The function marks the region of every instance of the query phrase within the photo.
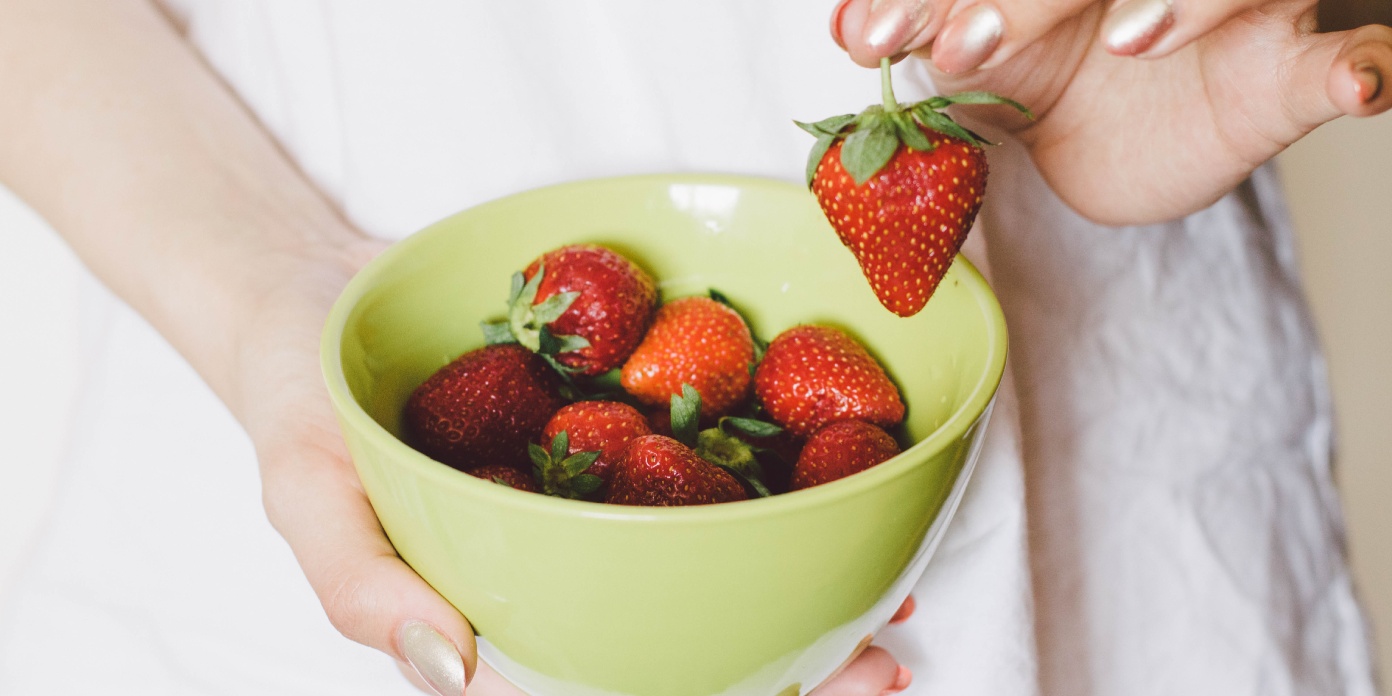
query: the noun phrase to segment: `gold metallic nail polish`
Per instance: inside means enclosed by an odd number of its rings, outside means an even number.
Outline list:
[[[986,62],[1000,45],[1004,34],[1004,20],[999,11],[989,4],[978,4],[953,17],[935,42],[932,59],[939,69],[948,73],[961,73],[976,69]]]
[[[1102,37],[1108,50],[1118,55],[1135,56],[1148,50],[1175,24],[1175,14],[1172,0],[1131,0],[1116,7],[1105,19],[1102,30]]]
[[[879,51],[897,51],[913,36],[923,29],[931,18],[932,8],[927,0],[897,1],[883,1],[873,4],[865,25],[864,42],[872,49]]]
[[[465,668],[463,660],[452,642],[428,624],[420,621],[411,621],[402,626],[399,637],[399,643],[402,654],[421,677],[425,681],[442,696],[463,696],[465,685]]]

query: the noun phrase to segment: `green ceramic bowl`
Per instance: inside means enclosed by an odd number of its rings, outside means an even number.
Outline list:
[[[898,319],[880,306],[806,189],[787,183],[729,176],[673,175],[583,181],[526,192],[472,208],[429,227],[390,248],[352,280],[332,311],[323,339],[322,360],[330,392],[360,477],[384,528],[402,558],[474,623],[483,659],[524,690],[537,696],[766,696],[805,693],[830,675],[886,623],[923,571],[969,476],[1005,361],[1006,332],[999,306],[979,273],[960,258],[923,313]],[[513,490],[466,475],[426,458],[399,441],[401,407],[414,387],[460,353],[482,345],[479,320],[501,316],[510,274],[550,248],[573,242],[598,242],[626,254],[659,278],[666,298],[720,289],[744,308],[757,331],[768,338],[797,323],[824,322],[848,328],[871,347],[899,384],[908,404],[907,433],[917,444],[879,467],[831,484],[767,499],[689,508],[635,508],[557,499]]]

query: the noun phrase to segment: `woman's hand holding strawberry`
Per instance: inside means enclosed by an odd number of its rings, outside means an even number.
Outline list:
[[[1337,33],[1315,34],[1317,0],[1053,0],[843,0],[832,13],[832,35],[858,64],[873,68],[882,57],[914,56],[931,61],[942,93],[982,90],[1003,94],[1030,106],[1038,117],[1030,122],[1008,107],[976,108],[971,115],[1016,135],[1056,193],[1083,215],[1107,224],[1142,224],[1172,219],[1203,209],[1237,185],[1257,167],[1318,126],[1342,115],[1373,116],[1392,107],[1392,28],[1374,25]]]

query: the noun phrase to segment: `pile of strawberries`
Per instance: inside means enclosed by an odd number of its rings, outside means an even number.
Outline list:
[[[819,485],[873,467],[901,452],[898,442],[886,431],[902,422],[906,408],[894,384],[867,350],[844,332],[827,326],[803,325],[788,329],[766,345],[721,294],[684,297],[659,305],[656,284],[649,274],[613,250],[594,245],[571,245],[548,252],[514,276],[505,320],[483,324],[487,346],[464,354],[435,373],[414,391],[404,409],[404,437],[418,451],[466,473],[517,489],[574,499],[630,505],[670,506],[730,502]]]

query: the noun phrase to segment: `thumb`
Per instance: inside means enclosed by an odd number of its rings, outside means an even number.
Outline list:
[[[425,682],[443,696],[461,696],[478,663],[473,631],[466,619],[398,557],[382,530],[341,445],[321,447],[290,446],[279,452],[262,452],[263,492],[268,518],[289,544],[333,625],[345,636],[411,665]]]
[[[1392,85],[1386,84],[1392,75],[1392,28],[1380,25],[1369,25],[1351,31],[1312,35],[1309,44],[1296,60],[1290,80],[1286,86],[1286,103],[1292,117],[1301,130],[1306,132],[1343,115],[1364,117],[1379,114],[1392,109]]]

